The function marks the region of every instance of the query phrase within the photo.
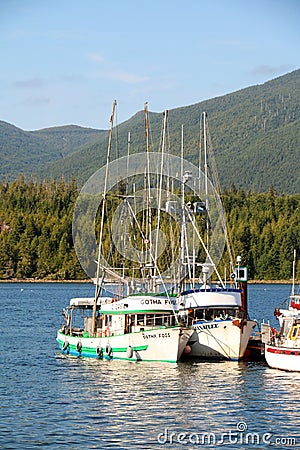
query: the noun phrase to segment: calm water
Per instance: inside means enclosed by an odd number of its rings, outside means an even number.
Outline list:
[[[87,360],[61,356],[57,351],[55,337],[62,320],[61,312],[72,296],[93,295],[93,286],[84,284],[8,284],[0,283],[1,372],[0,389],[0,449],[32,449],[36,448],[63,449],[189,449],[202,448],[255,449],[275,447],[280,449],[300,447],[299,415],[300,405],[300,374],[285,373],[268,368],[265,363],[243,362],[156,364],[110,361]],[[272,311],[290,292],[290,285],[249,285],[249,307],[251,318],[268,319],[276,326]]]

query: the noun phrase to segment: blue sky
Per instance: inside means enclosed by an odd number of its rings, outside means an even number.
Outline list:
[[[300,42],[300,0],[149,0],[0,0],[0,118],[25,130],[34,130],[47,127],[71,124],[107,130],[113,99],[117,100],[117,122],[121,123],[143,108],[144,102],[148,101],[150,111],[160,112],[166,109],[189,105],[267,81],[299,68]]]

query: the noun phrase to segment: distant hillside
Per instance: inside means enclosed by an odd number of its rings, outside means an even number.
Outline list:
[[[14,126],[3,121],[0,121],[0,180],[11,180],[17,178],[20,173],[27,175],[40,173],[50,177],[57,175],[49,172],[49,165],[54,161],[59,161],[70,155],[87,144],[91,145],[96,142],[104,131],[96,130],[72,125],[66,126],[49,128],[36,131],[24,131]]]
[[[169,111],[169,125],[170,141],[168,145],[168,152],[180,155],[181,125],[184,125],[185,156],[196,164],[199,148],[199,120],[202,112],[207,111],[211,138],[216,158],[222,188],[228,188],[232,185],[255,191],[267,191],[271,186],[280,193],[300,193],[300,69],[260,85],[254,86],[226,95],[185,107],[177,108]],[[105,163],[108,132],[76,127],[62,127],[30,132],[25,132],[4,122],[0,122],[0,179],[13,179],[22,171],[25,175],[34,173],[43,178],[47,175],[56,178],[63,176],[67,180],[75,175],[79,184],[83,184],[94,171]],[[145,151],[144,114],[139,112],[118,126],[118,148],[113,157],[125,155],[127,151],[127,133],[131,131],[131,152]],[[151,151],[158,151],[161,133],[162,114],[150,113]],[[114,141],[112,149],[116,146]]]

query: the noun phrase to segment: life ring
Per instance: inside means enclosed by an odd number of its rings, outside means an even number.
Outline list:
[[[97,346],[96,351],[97,357],[98,355],[101,360],[103,357],[103,350],[101,346]]]
[[[127,351],[127,356],[128,358],[132,358],[133,354],[133,350],[131,345],[129,345]]]
[[[106,326],[104,331],[104,335],[105,337],[109,337],[110,335],[110,331],[108,326]]]
[[[77,352],[81,353],[82,349],[82,345],[81,341],[78,341],[76,347]]]
[[[106,352],[109,357],[112,358],[112,349],[109,343],[108,345],[107,343],[106,348]]]
[[[64,351],[68,349],[67,348],[69,347],[69,342],[67,341],[65,341],[62,347],[63,352]]]

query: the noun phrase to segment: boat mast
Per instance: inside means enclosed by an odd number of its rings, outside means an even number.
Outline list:
[[[293,266],[292,285],[292,291],[291,295],[294,296],[295,294],[295,275],[296,259],[296,249],[294,249],[294,253]]]
[[[146,102],[144,103],[145,123],[145,127],[146,147],[147,173],[146,178],[147,176],[146,199],[146,211],[147,216],[146,223],[146,240],[148,241],[146,244],[146,265],[147,261],[151,264],[151,258],[150,254],[152,246],[151,237],[152,227],[151,222],[152,218],[150,202],[151,194],[150,166],[149,145],[149,120],[148,103]]]
[[[181,227],[180,240],[181,238],[180,245],[180,262],[178,272],[178,290],[179,294],[182,289],[183,289],[182,284],[182,276],[184,272],[183,270],[184,266],[184,254],[185,244],[184,240],[185,218],[185,184],[186,180],[184,179],[183,168],[184,146],[184,127],[182,123],[181,130],[181,167],[180,171],[181,187]]]
[[[92,324],[92,329],[91,331],[93,336],[95,335],[96,323],[96,319],[97,301],[99,297],[101,292],[102,286],[99,285],[100,269],[100,263],[103,237],[104,219],[106,203],[107,185],[108,179],[108,175],[110,159],[111,146],[113,127],[115,110],[116,106],[116,100],[114,100],[112,108],[112,113],[110,119],[110,127],[108,143],[107,156],[105,176],[103,194],[102,205],[100,234],[99,238],[98,255],[97,266],[96,283],[94,303],[93,307]],[[103,267],[103,272],[105,269]]]
[[[164,111],[163,129],[162,142],[161,161],[160,176],[158,190],[159,188],[158,195],[158,206],[157,227],[156,233],[155,252],[154,257],[155,263],[154,274],[154,278],[156,275],[156,268],[158,264],[158,242],[159,238],[160,218],[161,214],[162,192],[163,173],[164,163],[165,141],[168,114],[168,110]]]
[[[203,112],[203,123],[204,143],[204,163],[205,183],[205,197],[206,217],[206,226],[207,240],[206,238],[207,244],[206,244],[208,251],[209,249],[209,219],[208,221],[209,215],[209,209],[208,188],[208,173],[207,152],[207,131],[206,126],[207,128],[206,121],[207,116],[206,112]]]
[[[127,156],[126,173],[126,195],[130,194],[129,193],[129,162],[130,152],[131,138],[131,134],[129,130],[127,140]]]

